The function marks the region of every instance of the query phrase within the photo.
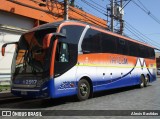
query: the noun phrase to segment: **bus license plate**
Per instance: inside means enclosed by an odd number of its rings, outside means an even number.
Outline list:
[[[21,91],[21,95],[27,95],[27,92],[25,91]]]

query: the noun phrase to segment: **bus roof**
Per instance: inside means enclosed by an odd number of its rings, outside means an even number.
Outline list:
[[[105,33],[121,38],[122,38],[126,40],[128,40],[136,43],[150,47],[156,49],[156,48],[150,45],[139,41],[125,36],[115,33],[112,32],[107,29],[101,28],[103,27],[95,26],[93,25],[85,22],[73,20],[62,20],[64,21],[55,22],[44,24],[40,26],[34,28],[27,32],[32,32],[33,31],[45,29],[50,28],[57,28],[59,25],[64,24],[65,26],[66,22],[68,25],[68,23],[76,25],[74,24],[78,23],[76,24],[82,24],[84,27],[84,25],[88,25],[92,28],[90,29],[94,29]]]

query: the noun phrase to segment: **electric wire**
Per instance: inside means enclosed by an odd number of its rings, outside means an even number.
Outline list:
[[[99,9],[94,5],[84,0],[80,0],[89,6],[93,9],[105,16],[107,16],[106,12],[108,12],[102,9]],[[103,12],[102,13],[102,11],[103,11]]]
[[[139,39],[135,39],[141,42],[146,43],[142,38],[141,40],[141,36],[140,38],[136,33],[132,31],[129,27],[125,26],[126,29],[136,37]]]
[[[152,40],[143,34],[132,26],[128,23],[128,26],[126,27],[125,28],[130,32],[133,34],[135,35],[133,36],[136,36],[141,42],[148,43],[152,44],[153,46],[160,47],[160,44]],[[122,9],[124,9],[124,7],[125,7],[133,0],[128,0],[128,2],[126,1],[127,2]],[[83,1],[85,0],[80,0]],[[93,3],[95,3],[94,1]],[[87,5],[88,5],[88,4],[87,3]],[[90,5],[89,4],[89,6],[90,6]],[[94,8],[93,7],[93,9],[94,9]]]
[[[132,0],[129,0],[121,9],[120,11],[124,9],[131,1]]]
[[[143,4],[143,3],[138,0],[141,5],[140,5],[136,2],[134,1],[136,0],[132,0],[133,3],[137,6],[148,15],[155,21],[159,24],[160,24],[160,20],[154,15],[151,13],[151,11],[146,8]],[[142,4],[143,7],[141,7]]]
[[[107,9],[103,6],[102,6],[99,4],[92,0],[90,0],[91,2],[102,8],[106,10]]]
[[[99,16],[95,13],[92,12],[94,11],[92,11],[85,6],[84,6],[80,3],[77,1],[75,1],[75,3],[80,4],[83,9],[86,9],[87,12],[88,11],[92,14],[96,16]],[[84,10],[84,11],[85,11],[85,10]]]
[[[125,21],[126,24],[125,27],[128,31],[135,35],[133,35],[140,39],[138,39],[146,43],[148,43],[148,44],[152,44],[152,45],[157,47],[160,48],[160,44],[157,42],[149,38],[143,34],[127,22]],[[144,41],[145,40],[145,41]],[[147,41],[147,42],[146,42]]]
[[[103,7],[97,8],[97,6],[96,5],[89,2],[85,0],[80,0],[90,6],[94,7],[95,9],[102,10],[100,11],[106,12],[106,9],[101,8]]]
[[[74,12],[87,19],[93,23],[99,26],[101,25],[97,24],[100,23],[104,26],[105,25],[107,25],[103,23],[98,21],[98,20],[95,19],[88,16],[86,18],[86,15],[82,14],[79,12],[75,10],[70,7],[70,10]],[[98,23],[96,23],[97,21]],[[95,23],[95,21],[96,21],[96,22]],[[102,27],[103,26],[101,26],[101,27]]]

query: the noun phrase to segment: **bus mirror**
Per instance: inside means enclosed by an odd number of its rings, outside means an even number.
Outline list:
[[[3,57],[5,54],[5,47],[10,44],[16,44],[17,46],[18,42],[9,42],[11,43],[6,43],[2,45],[1,52]]]
[[[66,35],[62,33],[52,33],[48,34],[44,37],[43,42],[43,49],[45,49],[49,47],[50,45],[50,43],[52,36],[62,37],[66,37]]]
[[[44,37],[43,42],[43,49],[47,49],[50,45],[50,41],[53,34],[48,34]]]
[[[62,33],[54,33],[52,34],[59,37],[63,37],[66,38],[66,34]]]
[[[5,47],[7,47],[3,45],[1,51],[3,57],[5,54]]]

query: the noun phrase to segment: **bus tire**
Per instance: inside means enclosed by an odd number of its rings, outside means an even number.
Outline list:
[[[141,75],[140,80],[139,88],[143,88],[144,86],[145,79],[143,75]]]
[[[77,97],[79,101],[82,101],[88,99],[90,95],[91,90],[89,82],[85,79],[81,79],[78,83],[78,88]]]
[[[145,78],[144,83],[144,87],[147,87],[148,86],[149,78],[148,74]]]

